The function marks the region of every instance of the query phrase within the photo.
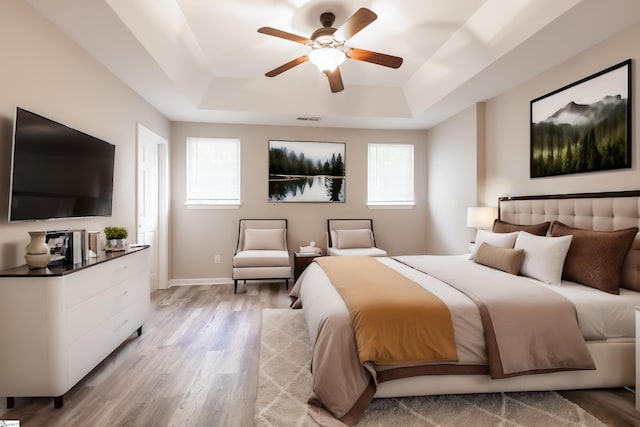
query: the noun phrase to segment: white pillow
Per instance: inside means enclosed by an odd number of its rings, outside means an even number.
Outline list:
[[[246,229],[244,237],[244,250],[285,250],[285,230],[281,228],[277,229]]]
[[[339,229],[337,232],[337,243],[336,247],[339,249],[362,248],[370,248],[374,245],[372,245],[371,231],[368,229],[344,229],[346,230]]]
[[[518,232],[504,233],[495,233],[484,230],[478,230],[475,239],[475,244],[471,254],[470,259],[474,259],[482,243],[486,243],[496,247],[512,249],[518,236]]]
[[[561,282],[562,273],[565,260],[571,242],[572,236],[553,237],[539,236],[522,231],[520,231],[515,243],[515,249],[524,249],[525,253],[524,259],[520,271],[521,274],[547,283],[559,285]]]

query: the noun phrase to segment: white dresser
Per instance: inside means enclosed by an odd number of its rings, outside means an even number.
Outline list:
[[[56,407],[62,407],[64,394],[132,334],[137,331],[139,336],[150,308],[149,265],[147,246],[123,252],[114,252],[75,266],[59,266],[36,270],[30,270],[24,266],[0,272],[0,396],[7,396],[7,407],[13,407],[14,397],[33,396],[52,396]]]

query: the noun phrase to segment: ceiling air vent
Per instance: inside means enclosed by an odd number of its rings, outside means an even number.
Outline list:
[[[297,120],[302,121],[313,121],[317,122],[321,120],[321,118],[319,117],[297,117]]]

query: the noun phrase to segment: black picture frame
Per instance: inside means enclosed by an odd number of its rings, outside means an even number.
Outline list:
[[[626,168],[630,168],[632,155],[631,138],[632,104],[631,99],[631,72],[632,60],[628,59],[620,63],[535,99],[530,102],[530,177],[534,178]]]
[[[276,203],[284,202],[345,203],[346,171],[346,143],[335,142],[273,140],[269,140],[269,188],[268,201]]]

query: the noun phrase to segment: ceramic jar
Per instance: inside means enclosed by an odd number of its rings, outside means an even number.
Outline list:
[[[30,269],[46,268],[51,258],[50,250],[45,240],[46,238],[46,231],[34,231],[29,233],[31,239],[30,243],[25,248],[26,252],[25,259],[28,266]]]

